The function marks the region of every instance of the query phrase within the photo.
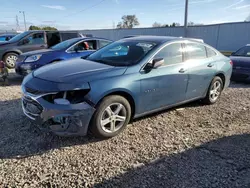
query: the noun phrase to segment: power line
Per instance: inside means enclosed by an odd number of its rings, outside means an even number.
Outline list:
[[[102,3],[103,2],[107,0],[102,0],[100,1],[95,4],[91,6],[81,10],[74,13],[70,14],[67,15],[62,17],[62,18],[69,17],[73,15],[75,15],[90,9],[95,7]]]

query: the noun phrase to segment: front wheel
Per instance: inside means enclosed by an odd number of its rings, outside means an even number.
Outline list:
[[[208,89],[207,94],[203,101],[207,104],[213,104],[217,102],[218,101],[223,89],[223,82],[221,78],[217,76],[212,80],[212,81]]]
[[[131,107],[129,103],[126,99],[121,96],[115,95],[110,95],[112,96],[105,97],[99,105],[97,106],[96,111],[92,118],[91,124],[90,125],[90,129],[94,136],[100,138],[108,138],[113,137],[117,135],[125,129],[130,119],[131,115]]]
[[[16,62],[18,58],[18,54],[14,53],[7,53],[4,57],[4,61],[6,65],[9,69],[11,69],[15,68]]]

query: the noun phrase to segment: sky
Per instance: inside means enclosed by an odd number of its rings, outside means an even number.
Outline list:
[[[59,29],[107,29],[112,28],[117,25],[123,15],[135,14],[141,24],[137,27],[151,27],[154,22],[166,24],[177,22],[183,25],[184,19],[185,0],[90,0],[26,0],[22,1],[18,0],[1,0],[0,30],[12,29],[16,29],[16,16],[18,16],[20,30],[24,29],[23,15],[18,11],[25,11],[27,25],[48,25],[57,27]],[[244,21],[250,14],[250,0],[189,0],[189,12],[188,21],[191,21],[195,23],[210,24]]]

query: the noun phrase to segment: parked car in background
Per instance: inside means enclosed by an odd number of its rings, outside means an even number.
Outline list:
[[[55,45],[61,42],[69,39],[83,36],[79,33],[78,32],[64,31],[27,31],[17,35],[8,41],[0,43],[0,60],[3,60],[8,68],[15,68],[16,62],[18,55],[23,54],[21,53],[32,51],[34,50],[45,49]]]
[[[233,70],[232,77],[231,79],[235,81],[241,81],[250,83],[250,45],[247,45],[241,48],[237,51],[231,54],[233,55],[229,56],[233,63]]]
[[[48,49],[39,50],[20,54],[16,63],[16,67],[15,69],[17,74],[22,75],[26,75],[36,69],[45,65],[61,61],[68,59],[84,56],[88,55],[112,42],[111,40],[100,38],[91,38],[88,37],[84,38],[76,38],[67,40],[56,45]]]
[[[15,34],[1,34],[0,37],[0,42],[4,41],[8,41],[15,36],[17,35]]]
[[[24,114],[31,119],[40,123],[40,128],[49,130],[59,135],[85,135],[89,129],[96,137],[107,138],[112,137],[120,133],[126,126],[131,119],[139,117],[161,110],[199,99],[201,99],[208,104],[213,104],[218,100],[222,92],[229,84],[232,71],[232,65],[229,59],[213,48],[208,45],[196,41],[172,37],[141,36],[123,39],[106,46],[99,50],[93,53],[85,59],[74,59],[55,64],[48,65],[40,68],[25,77],[22,84],[23,97],[22,100],[22,106]]]

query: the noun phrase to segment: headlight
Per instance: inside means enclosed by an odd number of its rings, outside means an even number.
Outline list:
[[[41,57],[43,55],[31,55],[33,56],[28,56],[25,60],[24,62],[33,62],[38,61]]]
[[[44,95],[43,98],[44,99],[49,102],[52,103],[56,102],[55,101],[55,99],[66,99],[71,104],[75,104],[80,103],[85,101],[85,100],[84,96],[91,90],[89,89],[79,89],[81,90],[77,90],[65,91],[65,92],[63,91],[53,94]]]

